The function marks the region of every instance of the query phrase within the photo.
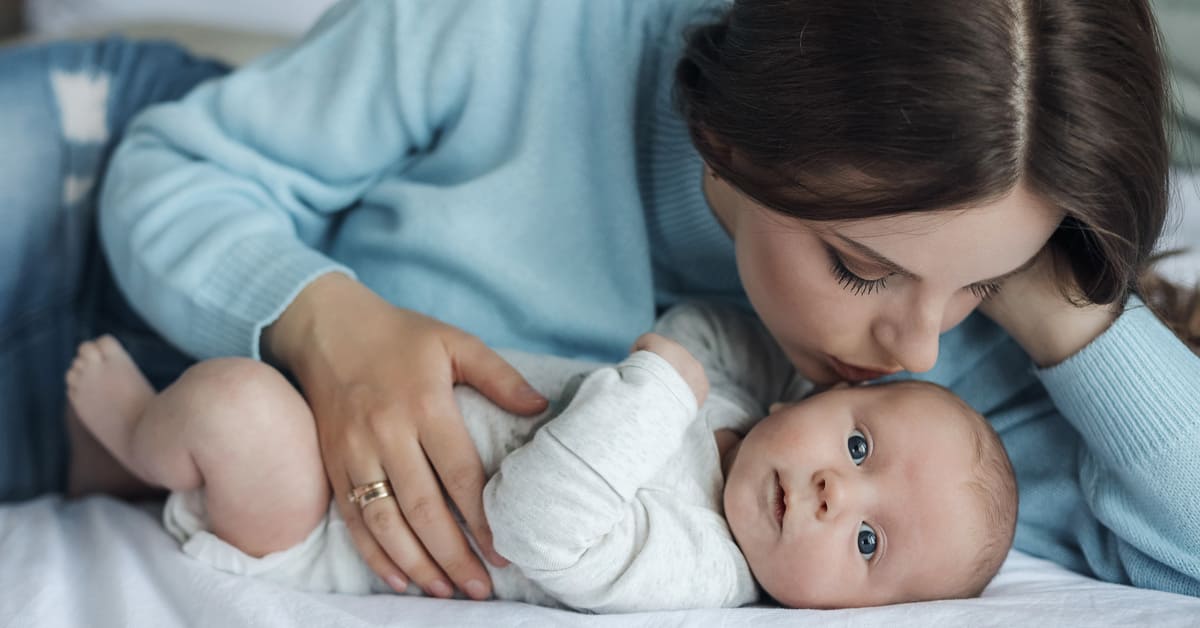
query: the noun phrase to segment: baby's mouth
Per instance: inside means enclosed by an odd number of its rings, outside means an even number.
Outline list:
[[[782,521],[786,508],[785,493],[782,486],[778,472],[776,472],[775,477],[774,514],[777,525],[782,529]]]

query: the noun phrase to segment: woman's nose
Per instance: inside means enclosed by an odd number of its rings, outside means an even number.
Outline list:
[[[943,311],[942,307],[927,303],[884,317],[878,321],[874,331],[875,339],[888,354],[891,360],[905,370],[913,372],[924,372],[933,368],[937,361]]]

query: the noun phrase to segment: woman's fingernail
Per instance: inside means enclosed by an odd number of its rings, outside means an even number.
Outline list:
[[[493,550],[489,555],[489,562],[495,566],[501,568],[506,567],[512,563],[498,553]]]
[[[430,584],[428,591],[437,597],[449,597],[453,594],[453,590],[446,581],[437,580]]]
[[[470,580],[465,585],[465,590],[469,596],[477,600],[481,600],[486,598],[488,594],[487,588],[480,580]]]
[[[401,593],[405,592],[409,586],[403,579],[398,576],[394,575],[387,577],[386,581],[396,592]]]
[[[521,390],[520,395],[531,401],[544,402],[545,398],[543,395],[533,388],[527,385],[525,385]]]

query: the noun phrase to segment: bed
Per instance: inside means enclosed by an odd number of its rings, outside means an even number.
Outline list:
[[[366,597],[302,594],[264,582],[218,572],[185,556],[159,524],[159,503],[129,504],[101,496],[75,501],[49,496],[26,503],[0,507],[0,626],[290,626],[299,624],[329,626],[677,626],[816,626],[839,625],[904,627],[937,625],[1200,626],[1200,599],[1098,582],[1014,550],[998,576],[980,598],[839,611],[801,611],[764,607],[608,616],[585,615],[506,602],[483,603],[386,596]],[[217,53],[235,63],[267,49],[293,29],[285,25],[269,36],[249,35],[224,29],[143,24],[122,29],[133,36],[166,35],[205,53]],[[1172,224],[1163,248],[1200,247],[1200,175],[1176,172]],[[110,29],[78,11],[95,10],[116,0],[89,3],[45,0],[41,11],[29,15],[41,34],[61,35],[68,27],[54,22],[66,16],[77,21],[69,29]],[[1177,282],[1191,284],[1200,281],[1200,250],[1167,259],[1160,270]],[[165,17],[164,6],[186,4],[183,0],[139,3],[160,12],[143,17],[154,21]],[[310,8],[330,0],[310,0],[299,4]],[[252,13],[256,1],[237,0]],[[224,0],[210,4],[235,4]]]
[[[605,616],[580,614],[508,602],[478,602],[383,596],[314,595],[296,592],[262,581],[228,575],[186,557],[159,525],[158,504],[131,505],[101,496],[73,502],[48,496],[34,501],[0,508],[0,626],[145,626],[159,628],[175,626],[400,626],[741,626],[934,626],[1200,626],[1200,599],[1098,582],[1018,552],[1011,553],[999,575],[980,598],[838,611],[814,611],[759,607]]]

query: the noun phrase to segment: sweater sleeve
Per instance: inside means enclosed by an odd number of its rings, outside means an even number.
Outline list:
[[[220,80],[201,85],[183,100],[151,108],[135,119],[113,158],[101,196],[101,236],[117,281],[136,309],[170,340],[195,356],[258,355],[259,335],[312,279],[329,271],[351,272],[324,253],[338,226],[340,212],[356,205],[380,178],[402,173],[436,145],[440,134],[450,129],[468,94],[507,103],[520,87],[505,77],[520,76],[522,27],[533,19],[495,20],[494,11],[533,13],[534,2],[472,3],[461,0],[430,2],[343,2],[331,10],[301,43],[269,55]],[[491,150],[504,129],[496,129],[493,137],[474,138],[477,150]]]
[[[811,390],[811,383],[797,376],[787,357],[762,324],[752,313],[715,303],[693,302],[674,306],[657,320],[654,331],[681,343],[703,365],[710,382],[710,395],[700,410],[701,416],[712,429],[731,429],[745,434],[757,420],[765,416],[771,403],[788,399],[798,399]]]
[[[666,506],[655,491],[640,490],[663,471],[664,464],[681,448],[688,426],[695,421],[696,399],[682,378],[660,357],[650,352],[637,352],[615,367],[602,368],[589,374],[566,409],[537,432],[532,440],[507,456],[484,490],[484,506],[498,552],[549,593],[574,608],[611,612],[723,605],[746,602],[744,582],[750,579],[736,567],[738,555],[719,515],[707,509]],[[680,563],[689,560],[704,562],[704,584],[678,575],[689,572]]]
[[[1200,596],[1200,455],[1200,359],[1189,350],[1139,301],[1134,298],[1126,312],[1103,334],[1075,356],[1038,374],[1062,416],[1080,433],[1085,446],[1079,462],[1080,485],[1088,505],[1109,536],[1107,547],[1089,558],[1098,574],[1110,580],[1126,580],[1133,585]]]

